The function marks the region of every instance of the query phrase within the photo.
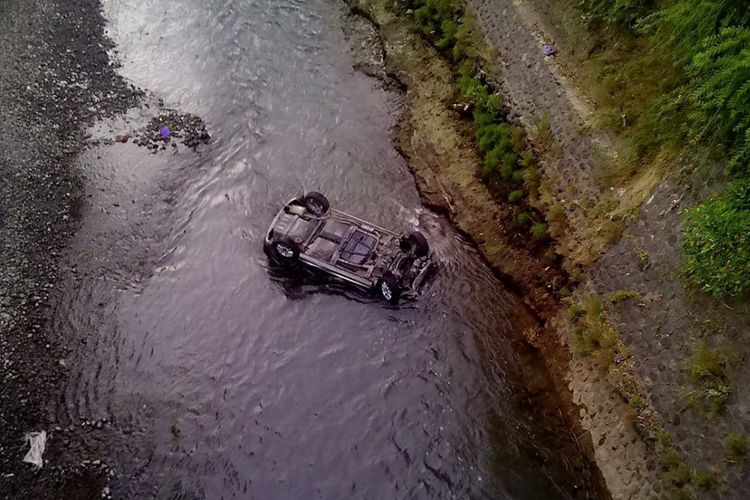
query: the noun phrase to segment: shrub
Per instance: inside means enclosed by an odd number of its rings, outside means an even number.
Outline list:
[[[546,223],[534,223],[531,228],[531,234],[534,239],[539,240],[543,240],[548,238],[548,227]]]
[[[579,304],[572,305],[568,310],[568,317],[577,328],[574,332],[573,339],[573,349],[582,356],[592,355],[599,364],[605,367],[610,367],[613,363],[617,354],[626,356],[625,347],[619,342],[617,333],[604,312],[602,299],[596,295],[590,295],[583,298]]]
[[[456,41],[456,35],[458,28],[455,22],[449,19],[441,21],[440,28],[441,36],[435,43],[436,47],[442,50],[451,49],[454,45]]]
[[[580,317],[585,311],[581,304],[574,304],[569,307],[568,312],[568,316],[570,319],[574,319]]]
[[[640,293],[634,290],[619,290],[612,292],[609,296],[609,301],[613,304],[619,304],[619,303],[629,299],[642,297]]]
[[[607,22],[618,23],[629,25],[634,25],[636,21],[646,14],[652,5],[652,0],[584,0],[583,4],[585,9],[594,17]]]
[[[459,90],[464,97],[474,99],[475,101],[482,102],[486,101],[487,97],[487,89],[476,77],[471,74],[462,74],[457,81],[457,85]],[[475,121],[477,121],[475,114]]]
[[[508,201],[512,203],[518,202],[518,201],[522,200],[524,196],[524,192],[521,190],[513,190],[508,196]]]
[[[540,182],[541,182],[539,173],[535,165],[532,164],[522,170],[524,186],[531,196],[536,197],[539,195]],[[520,163],[523,166],[529,155],[523,154]]]
[[[673,484],[680,486],[690,482],[691,478],[691,471],[689,467],[685,462],[681,454],[673,448],[669,448],[661,454],[661,460],[664,471],[664,478]]]
[[[604,311],[604,304],[602,298],[597,295],[590,295],[585,298],[583,302],[584,307],[593,315],[598,317],[602,315]]]
[[[730,433],[727,437],[725,443],[725,449],[727,457],[732,461],[736,462],[744,460],[750,448],[750,442],[747,435],[745,434]]]
[[[455,42],[457,27],[453,21],[454,18],[460,14],[459,3],[455,0],[425,0],[415,11],[415,17],[423,35],[434,41],[439,49],[447,49],[452,47]]]
[[[628,404],[634,409],[641,409],[646,407],[647,403],[644,398],[637,394],[633,394],[628,396]]]
[[[521,226],[519,227],[524,227],[530,224],[531,223],[531,219],[530,215],[526,212],[521,212],[517,214],[514,217],[516,225]]]
[[[724,410],[730,394],[730,389],[726,382],[725,369],[725,361],[718,351],[710,347],[705,341],[701,341],[685,364],[684,369],[691,387],[685,387],[680,390],[680,395],[685,402],[699,413],[719,413]]]
[[[474,43],[478,36],[479,36],[472,16],[466,16],[458,26],[455,36],[455,44],[452,50],[451,55],[454,62],[459,62],[465,59],[475,59],[477,55],[474,47]]]
[[[750,287],[750,208],[750,181],[730,185],[722,196],[712,199],[684,212],[685,224],[683,231],[683,246],[686,254],[684,269],[685,276],[699,286],[701,290],[716,296],[737,296],[746,292]]]
[[[728,145],[733,148],[734,166],[741,168],[742,159],[750,156],[750,145],[748,141],[750,132],[750,29],[743,27],[722,28],[719,33],[706,39],[703,43],[701,51],[694,55],[687,69],[690,77],[692,90],[690,94],[691,102],[695,110],[691,115],[692,123],[696,135],[700,138],[712,140],[722,145]]]
[[[691,484],[701,490],[710,490],[716,488],[719,483],[716,472],[711,470],[703,471],[704,470],[693,469],[691,472]]]
[[[502,163],[500,169],[500,175],[502,179],[507,181],[511,179],[513,174],[513,166]]]

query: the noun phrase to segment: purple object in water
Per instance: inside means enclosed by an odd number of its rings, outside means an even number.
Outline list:
[[[557,50],[554,46],[546,44],[544,45],[543,46],[543,54],[546,56],[553,56],[557,54]]]
[[[160,134],[163,139],[168,139],[172,136],[171,135],[169,128],[165,126],[161,126],[159,129]]]

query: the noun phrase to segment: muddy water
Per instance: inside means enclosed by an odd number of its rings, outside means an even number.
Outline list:
[[[405,163],[391,145],[399,96],[383,89],[377,81],[353,71],[349,45],[344,36],[344,5],[331,0],[186,0],[179,2],[104,0],[125,76],[171,106],[203,116],[215,140],[197,153],[180,148],[152,155],[128,143],[94,149],[81,160],[81,171],[88,185],[82,227],[74,246],[75,280],[57,318],[62,332],[85,332],[87,339],[71,360],[71,383],[60,406],[61,417],[90,428],[90,443],[118,473],[113,483],[118,496],[141,496],[150,492],[161,498],[430,498],[457,497],[534,498],[578,495],[583,486],[570,442],[551,407],[531,403],[530,394],[547,384],[534,359],[525,352],[519,333],[533,322],[518,301],[495,280],[474,251],[445,221],[422,208]],[[326,192],[334,206],[399,230],[417,226],[426,234],[441,264],[440,273],[417,302],[395,309],[337,287],[271,273],[261,246],[264,231],[281,203],[296,193],[313,189]],[[123,121],[106,125],[103,135],[135,128],[151,112],[146,108]]]

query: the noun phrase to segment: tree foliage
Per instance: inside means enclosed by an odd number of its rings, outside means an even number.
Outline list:
[[[742,168],[748,165],[742,165],[750,155],[750,29],[742,27],[721,28],[719,34],[709,37],[703,42],[701,50],[693,57],[688,69],[692,83],[691,100],[695,110],[691,115],[694,129],[698,136],[729,146],[733,151],[732,157],[733,163]]]
[[[595,18],[607,22],[629,25],[633,25],[648,12],[653,5],[653,0],[584,0],[583,4],[586,11]]]

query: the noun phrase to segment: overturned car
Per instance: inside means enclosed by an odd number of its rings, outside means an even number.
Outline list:
[[[325,196],[317,192],[309,192],[303,196],[290,200],[275,217],[264,239],[264,250],[273,263],[290,268],[300,265],[309,267],[373,293],[392,304],[397,304],[402,297],[415,296],[434,267],[428,243],[423,235],[417,231],[402,235],[332,208]]]

